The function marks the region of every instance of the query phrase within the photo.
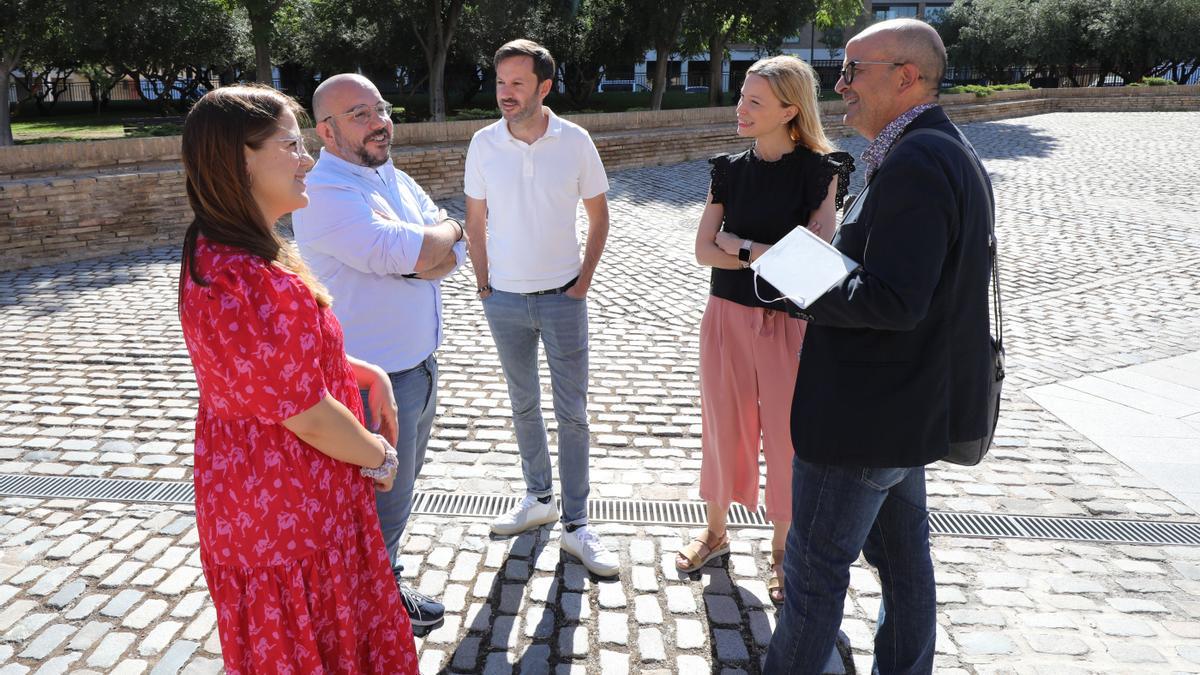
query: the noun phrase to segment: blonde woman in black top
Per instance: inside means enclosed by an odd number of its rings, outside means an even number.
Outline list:
[[[783,601],[783,551],[791,516],[791,463],[794,455],[789,426],[791,399],[805,327],[804,320],[791,316],[777,289],[755,279],[748,266],[795,227],[808,227],[827,241],[831,240],[853,162],[848,154],[836,152],[822,130],[817,102],[818,81],[812,67],[793,56],[779,56],[758,61],[749,69],[737,108],[737,134],[753,140],[753,147],[739,154],[713,157],[710,194],[697,231],[696,261],[712,268],[711,293],[701,326],[700,375],[703,432],[700,495],[708,504],[708,528],[680,550],[675,566],[690,573],[730,550],[725,517],[733,500],[753,510],[758,508],[760,452],[766,460],[766,512],[773,525],[770,594],[775,603]]]

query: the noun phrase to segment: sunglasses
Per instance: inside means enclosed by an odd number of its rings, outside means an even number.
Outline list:
[[[855,77],[857,69],[863,64],[876,65],[888,65],[893,67],[906,65],[906,62],[892,62],[876,61],[852,60],[847,62],[845,67],[839,71],[841,77],[847,85],[851,84]]]

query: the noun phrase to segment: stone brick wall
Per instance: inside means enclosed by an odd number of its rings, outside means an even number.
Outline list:
[[[0,147],[0,270],[18,269],[47,263],[76,260],[177,242],[191,217],[185,196],[183,173],[179,163],[179,137]],[[733,108],[714,108],[671,111],[569,116],[590,131],[609,171],[687,161],[747,147],[732,131]],[[1200,86],[1159,88],[1068,89],[1003,92],[982,99],[970,94],[943,97],[942,103],[954,121],[962,123],[1065,111],[1115,111],[1200,110]],[[484,121],[397,125],[393,155],[398,166],[413,176],[435,199],[460,194],[466,148],[472,134],[490,122]],[[832,139],[854,134],[840,122],[845,106],[837,101],[822,103],[823,120]]]

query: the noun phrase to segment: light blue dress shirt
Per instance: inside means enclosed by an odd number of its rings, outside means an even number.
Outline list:
[[[293,230],[302,257],[335,297],[332,308],[342,326],[347,354],[378,365],[388,372],[404,371],[421,363],[440,346],[443,337],[440,282],[402,277],[414,272],[421,248],[425,226],[438,223],[440,210],[420,186],[390,161],[374,169],[356,165],[324,151],[306,178],[309,205],[293,213]],[[465,259],[465,243],[460,242],[453,247],[458,269]]]

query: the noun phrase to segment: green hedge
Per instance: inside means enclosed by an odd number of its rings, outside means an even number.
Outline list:
[[[1128,86],[1138,87],[1141,86],[1172,86],[1177,84],[1176,82],[1168,78],[1156,77],[1145,77],[1139,82],[1130,83]]]
[[[986,97],[997,91],[1026,90],[1033,89],[1028,83],[1020,83],[1021,84],[981,85],[967,85],[951,87],[942,90],[942,94],[955,94],[972,93],[979,97]]]

